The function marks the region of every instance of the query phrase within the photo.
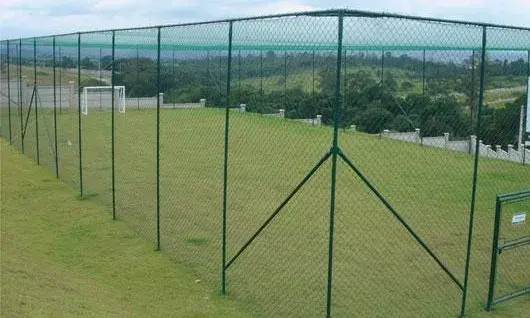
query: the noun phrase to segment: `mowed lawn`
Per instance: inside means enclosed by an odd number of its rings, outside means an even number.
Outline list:
[[[166,254],[154,251],[153,247],[139,237],[122,221],[112,221],[103,207],[87,200],[79,200],[77,192],[57,179],[47,170],[34,164],[32,160],[18,153],[3,138],[0,142],[2,168],[1,177],[1,317],[76,317],[80,316],[103,317],[208,317],[216,316],[241,317],[249,316],[231,301],[222,299],[189,270],[169,260]]]
[[[363,316],[453,316],[458,314],[461,295],[459,289],[343,162],[339,161],[334,235],[333,314],[340,317]],[[162,250],[179,263],[185,265],[214,291],[219,290],[223,175],[224,109],[182,110],[162,109],[160,128],[160,234]],[[258,238],[227,270],[228,296],[253,314],[265,316],[322,316],[325,311],[329,230],[330,164],[329,159]],[[376,186],[410,225],[462,282],[463,278],[472,183],[473,159],[469,154],[385,139],[366,134],[341,131],[339,144],[344,152]],[[230,259],[330,148],[332,133],[330,127],[312,127],[303,123],[253,114],[230,113],[227,224],[227,254]],[[116,214],[119,220],[124,220],[155,247],[156,241],[156,112],[150,108],[115,115]],[[481,159],[479,174],[469,304],[469,313],[474,316],[482,316],[488,281],[495,195],[530,187],[530,167],[504,161]],[[109,213],[112,207],[111,156],[111,112],[92,109],[82,120],[82,146],[83,188],[86,201],[99,202]],[[59,175],[69,184],[79,187],[78,127],[76,112],[65,110],[58,117]],[[510,291],[529,283],[530,275],[523,267],[530,262],[530,254],[522,248],[519,256],[505,267],[511,278],[499,284],[499,292]],[[527,296],[497,306],[494,316],[523,317],[530,309]],[[42,164],[54,168],[51,134],[44,132],[40,140]],[[38,131],[51,122],[52,114],[42,112]],[[35,147],[29,140],[36,137],[28,133],[25,147]],[[30,121],[27,129],[36,130]]]

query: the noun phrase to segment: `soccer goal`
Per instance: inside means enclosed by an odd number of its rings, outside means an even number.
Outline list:
[[[493,309],[494,305],[507,300],[530,293],[530,269],[527,264],[530,264],[530,225],[528,222],[528,217],[530,213],[530,189],[518,192],[500,195],[497,196],[492,248],[490,276],[488,296],[486,308],[489,311]]]
[[[82,114],[88,115],[88,107],[95,108],[108,108],[112,107],[112,86],[94,86],[90,87],[83,87],[82,110]],[[115,108],[121,113],[125,113],[125,86],[114,86],[114,92]]]

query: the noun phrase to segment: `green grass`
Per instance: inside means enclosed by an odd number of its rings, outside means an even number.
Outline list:
[[[104,317],[114,316],[159,317],[177,316],[182,317],[249,316],[233,302],[221,299],[209,286],[197,281],[198,277],[182,266],[169,260],[165,254],[154,251],[152,247],[139,237],[122,221],[112,221],[102,207],[88,200],[78,201],[74,190],[59,181],[47,170],[34,165],[33,161],[17,153],[2,139],[0,143],[2,165],[1,290],[2,317],[68,317],[81,316]]]
[[[333,304],[333,314],[339,317],[362,316],[452,316],[459,312],[460,291],[401,226],[384,208],[344,163],[339,162],[337,186]],[[223,160],[224,111],[216,109],[184,110],[165,110],[161,111],[160,184],[161,248],[173,259],[189,268],[215,291],[219,287]],[[330,160],[313,177],[251,246],[228,270],[228,295],[256,316],[322,316],[325,308],[329,228]],[[354,161],[461,281],[463,277],[473,166],[473,159],[467,153],[455,152],[384,139],[361,133],[340,132],[340,144],[344,152]],[[252,114],[235,113],[231,113],[228,185],[228,258],[232,257],[236,252],[330,147],[332,132],[329,127],[311,127],[303,123]],[[116,114],[116,210],[118,218],[127,222],[154,246],[156,241],[156,113],[152,110],[128,110],[125,115]],[[530,168],[508,162],[481,158],[470,286],[469,311],[471,316],[482,316],[488,281],[495,194],[528,188]],[[90,198],[82,203],[97,202],[111,210],[111,113],[92,110],[82,118],[84,192]],[[68,183],[78,187],[77,113],[65,111],[59,117],[60,176]],[[498,306],[492,316],[523,317],[530,309],[527,296]],[[519,267],[512,278],[517,282],[528,281],[527,273]],[[528,264],[530,255],[522,254],[517,264]],[[50,156],[42,163],[53,167]],[[50,148],[43,140],[41,149]]]

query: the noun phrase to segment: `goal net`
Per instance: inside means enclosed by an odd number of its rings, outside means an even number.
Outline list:
[[[88,108],[112,108],[112,86],[93,86],[91,87],[84,87],[83,92],[81,110],[82,108],[82,114],[88,115]],[[125,86],[114,86],[114,107],[121,113],[125,113]]]

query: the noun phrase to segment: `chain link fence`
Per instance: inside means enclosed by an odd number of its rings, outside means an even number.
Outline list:
[[[125,219],[137,232],[176,261],[189,266],[210,288],[239,301],[252,315],[289,317],[330,316],[448,316],[483,313],[488,294],[497,196],[530,188],[530,159],[527,98],[530,73],[530,29],[342,10],[303,13],[157,27],[88,32],[0,42],[1,72],[1,136],[79,191],[80,198],[104,204],[114,219]],[[529,286],[527,245],[501,256],[497,278],[499,295]],[[502,232],[528,237],[527,227],[504,220]],[[506,306],[522,313],[530,309],[523,293]],[[527,203],[508,208],[515,215],[529,215]]]

